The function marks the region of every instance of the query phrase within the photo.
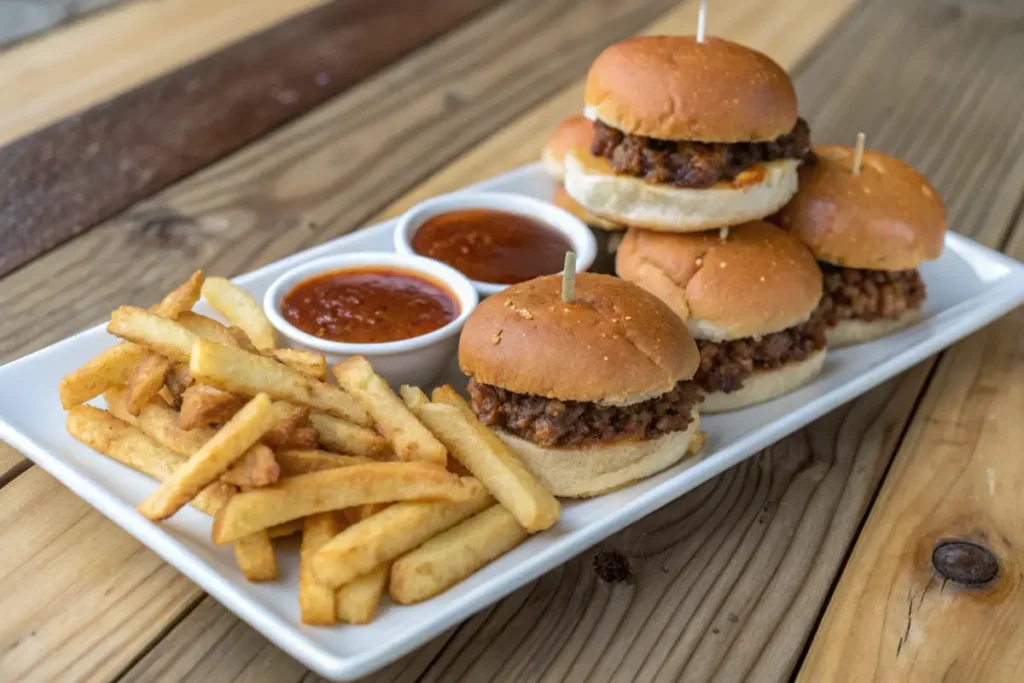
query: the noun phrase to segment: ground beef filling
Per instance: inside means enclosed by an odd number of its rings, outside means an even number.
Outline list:
[[[541,446],[576,446],[629,439],[653,439],[670,432],[684,431],[691,422],[693,407],[703,399],[699,389],[693,381],[681,381],[670,391],[653,399],[626,406],[603,406],[589,402],[564,401],[508,391],[491,385],[481,384],[471,380],[468,386],[472,407],[484,424],[502,429]]]
[[[869,321],[898,319],[908,310],[920,308],[926,296],[926,288],[917,270],[889,271],[847,268],[819,262],[823,272],[824,294],[818,309],[829,327],[843,320],[854,320]]]
[[[720,181],[731,181],[741,172],[756,163],[785,159],[794,159],[812,162],[816,159],[811,149],[809,126],[803,119],[798,119],[793,131],[770,142],[727,143],[708,143],[688,141],[669,141],[635,135],[628,135],[599,121],[594,122],[595,137],[592,146],[592,154],[607,159],[615,172],[641,178],[653,183],[665,183],[684,188],[707,188]]]
[[[826,347],[825,320],[816,312],[803,324],[758,338],[749,337],[718,343],[706,340],[697,340],[701,363],[694,379],[705,392],[732,392],[742,388],[744,380],[755,371],[778,369],[788,363],[802,361],[814,352]]]

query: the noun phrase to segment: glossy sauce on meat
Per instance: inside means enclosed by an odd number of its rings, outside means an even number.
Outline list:
[[[513,284],[544,275],[556,273],[562,269],[566,252],[572,248],[570,242],[553,228],[532,218],[513,213],[484,209],[469,209],[441,214],[428,219],[416,232],[411,243],[416,253],[446,263],[476,281],[500,284]]]
[[[347,269],[324,273],[301,282],[283,298],[281,314],[293,325],[309,334],[328,340],[351,343],[383,343],[413,338],[437,330],[458,317],[460,309],[455,297],[440,284],[416,273],[399,269],[378,267]]]

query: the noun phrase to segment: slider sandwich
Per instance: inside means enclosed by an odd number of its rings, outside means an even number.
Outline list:
[[[629,230],[618,252],[616,265],[619,276],[643,287],[665,302],[685,323],[696,340],[701,361],[694,379],[705,393],[702,412],[715,412],[740,408],[785,394],[814,379],[823,365],[826,348],[824,321],[816,313],[822,293],[822,275],[812,255],[797,238],[761,220],[732,227],[724,240],[718,232],[676,234]]]
[[[593,124],[582,115],[577,114],[567,118],[558,125],[542,151],[541,160],[544,170],[559,183],[553,197],[553,203],[574,215],[590,227],[597,241],[597,256],[591,269],[595,272],[614,273],[614,254],[620,242],[624,227],[590,213],[570,196],[563,185],[565,173],[564,158],[569,151],[577,149],[588,154],[594,138]]]
[[[824,294],[819,311],[826,322],[829,345],[837,347],[875,339],[918,321],[927,291],[917,269],[923,261],[937,258],[942,251],[946,227],[946,215],[943,202],[928,180],[905,162],[875,151],[864,150],[859,174],[852,171],[853,147],[833,145],[816,147],[819,164],[802,170],[799,193],[773,220],[806,243],[819,261],[824,274]]]
[[[572,150],[565,158],[567,192],[591,213],[616,223],[658,231],[689,232],[738,224],[773,214],[796,192],[800,162],[811,158],[808,125],[797,116],[797,98],[790,78],[778,64],[759,52],[726,40],[710,37],[699,43],[693,36],[654,36],[634,38],[608,47],[593,63],[587,77],[584,114],[593,121],[594,139],[590,152]]]
[[[576,276],[575,297],[570,304],[561,299],[562,276],[547,276],[516,284],[482,301],[467,321],[458,345],[461,370],[471,378],[468,387],[474,412],[519,456],[553,494],[565,497],[590,497],[660,472],[699,450],[704,436],[699,430],[700,391],[692,379],[699,362],[696,346],[684,324],[663,302],[633,284],[607,275],[580,273]]]

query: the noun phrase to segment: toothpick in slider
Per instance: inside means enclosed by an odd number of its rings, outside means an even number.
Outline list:
[[[701,0],[699,10],[696,38],[697,42],[700,43],[704,42],[707,10],[707,0]]]
[[[575,296],[576,258],[575,252],[571,251],[567,251],[565,257],[562,285],[562,300],[566,303],[573,303]]]
[[[859,175],[861,171],[866,136],[863,132],[859,132],[857,135],[851,171],[855,175]]]
[[[719,228],[719,239],[723,241],[727,240],[729,233],[729,226],[724,226]]]

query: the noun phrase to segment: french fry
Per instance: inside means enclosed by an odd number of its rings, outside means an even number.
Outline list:
[[[144,346],[176,362],[188,362],[192,345],[199,340],[198,336],[177,323],[140,308],[129,306],[121,306],[111,316],[111,320],[107,328],[109,333]]]
[[[293,430],[286,441],[279,447],[291,450],[311,450],[316,449],[319,443],[319,431],[314,427],[306,425]]]
[[[519,525],[514,516],[501,505],[495,505],[434,537],[416,549],[394,562],[391,569],[390,592],[392,599],[399,604],[413,604],[430,598],[446,590],[521,543],[529,534]]]
[[[365,457],[340,455],[326,451],[312,450],[282,450],[275,454],[283,476],[289,477],[359,464],[372,464],[373,460]]]
[[[301,532],[303,528],[304,520],[300,518],[271,527],[266,530],[271,539],[282,538]]]
[[[158,401],[153,401],[142,408],[138,416],[131,415],[128,411],[126,390],[122,387],[113,387],[104,393],[108,408],[114,416],[137,427],[158,443],[187,458],[193,455],[215,436],[216,430],[209,428],[186,430],[180,427],[177,414],[172,408]],[[262,444],[255,444],[221,476],[221,481],[239,486],[259,487],[275,483],[279,477],[280,469],[272,451]]]
[[[420,404],[414,412],[417,416],[441,441],[453,456],[467,468],[492,494],[495,498],[515,516],[519,524],[531,532],[537,532],[551,527],[559,517],[560,505],[555,498],[496,435],[487,436],[486,427],[480,423],[468,405],[449,387],[448,391],[434,391],[435,397],[456,403],[443,402]]]
[[[320,580],[333,587],[338,587],[412,550],[432,537],[494,504],[494,500],[479,482],[471,478],[463,478],[462,483],[472,492],[470,498],[462,502],[430,502],[414,501],[397,503],[349,527],[323,546],[313,560],[313,568]]]
[[[321,354],[304,350],[285,348],[273,349],[272,356],[282,363],[303,374],[322,382],[327,380],[327,367],[326,358]]]
[[[473,490],[453,475],[435,466],[421,463],[375,463],[355,465],[281,479],[275,486],[257,489],[236,495],[215,519],[212,536],[214,542],[221,545],[230,543],[245,535],[300,517],[370,503],[390,502],[413,499],[463,501],[471,497]]]
[[[126,383],[136,365],[151,353],[144,347],[136,344],[123,342],[104,351],[64,377],[59,386],[59,394],[62,406],[66,410],[95,398],[112,386]]]
[[[189,311],[184,311],[175,319],[178,323],[195,334],[200,338],[230,346],[241,348],[238,342],[227,326],[212,318]]]
[[[310,566],[311,559],[322,545],[340,531],[341,525],[336,516],[330,511],[313,515],[305,518],[300,554],[299,577],[299,597],[300,613],[303,623],[311,625],[329,625],[337,622],[336,594],[334,590],[318,581]]]
[[[185,390],[195,383],[189,371],[187,364],[179,364],[174,366],[165,378],[165,387],[171,395],[172,400],[168,404],[180,410]]]
[[[139,505],[139,511],[150,520],[162,520],[172,515],[201,489],[218,478],[253,445],[273,423],[274,415],[270,398],[265,394],[260,394],[255,397],[192,456]]]
[[[355,524],[367,518],[376,514],[391,505],[387,503],[372,503],[350,508],[346,508],[341,511],[343,519],[350,524]]]
[[[327,448],[340,453],[363,456],[372,458],[379,457],[388,447],[387,440],[371,429],[362,427],[336,417],[320,413],[311,412],[309,416],[309,423],[318,430],[320,443]]]
[[[278,576],[278,570],[274,552],[270,537],[267,531],[261,531],[250,535],[236,541],[233,547],[236,562],[247,580],[253,582],[259,582],[275,580]]]
[[[340,622],[353,624],[362,624],[371,622],[375,617],[382,597],[389,578],[390,566],[385,564],[378,567],[368,573],[358,577],[337,589],[336,598],[337,617]]]
[[[169,293],[157,304],[151,310],[157,315],[174,320],[183,313],[191,310],[199,300],[204,279],[204,273],[197,269],[187,281]]]
[[[199,341],[194,345],[190,362],[190,372],[195,379],[223,390],[248,395],[264,392],[273,398],[304,406],[342,418],[363,426],[372,426],[372,421],[368,413],[348,394],[336,387],[315,380],[281,364],[274,360],[207,341]]]
[[[396,455],[403,461],[420,461],[433,463],[443,467],[446,463],[446,449],[429,430],[421,424],[389,387],[383,379],[374,373],[368,361],[360,356],[353,356],[333,368],[333,373],[341,386],[353,396],[372,417],[378,429],[390,443]]]
[[[204,385],[195,384],[187,388],[182,395],[180,411],[180,424],[183,429],[188,430],[200,429],[212,425],[225,423],[239,411],[246,404],[246,399],[235,394],[212,387]]]
[[[259,352],[242,329],[234,325],[230,325],[228,329],[235,341],[238,347],[250,353],[258,354]]]
[[[403,384],[400,388],[400,395],[407,408],[415,413],[415,410],[423,405],[429,404],[430,400],[424,392],[418,387]]]
[[[165,480],[186,462],[186,458],[155,442],[137,428],[98,408],[84,405],[73,407],[67,416],[67,431],[76,439],[100,453],[160,481]],[[208,514],[214,515],[238,489],[218,481],[204,488],[191,502],[194,507]]]
[[[224,277],[209,277],[202,286],[202,294],[212,306],[233,324],[243,330],[256,348],[262,350],[273,349],[275,345],[275,330],[260,305],[250,294]]]
[[[159,391],[164,386],[166,374],[171,370],[171,362],[161,355],[151,354],[142,359],[133,369],[127,381],[127,400],[128,412],[137,416],[141,410]]]
[[[262,442],[271,448],[277,449],[289,443],[293,433],[307,422],[309,413],[308,407],[297,406],[284,402],[278,402],[273,405],[277,415],[274,425],[263,437]]]

